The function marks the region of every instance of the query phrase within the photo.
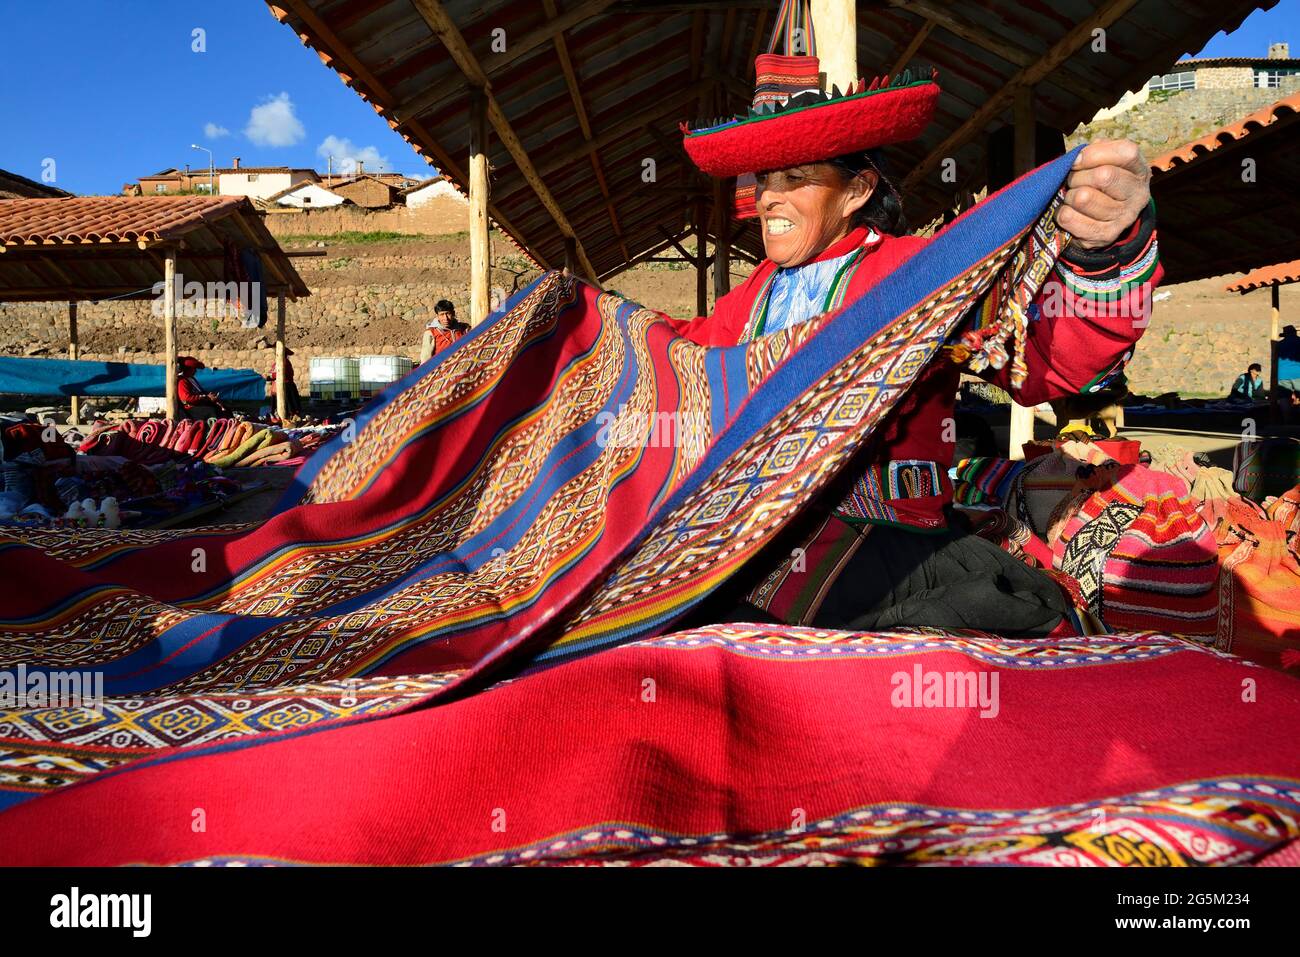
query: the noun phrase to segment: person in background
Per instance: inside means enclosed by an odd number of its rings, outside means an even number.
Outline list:
[[[421,350],[421,363],[427,361],[434,355],[451,346],[468,331],[469,326],[459,321],[456,317],[454,304],[444,298],[436,303],[434,309],[434,317],[425,330]]]
[[[293,350],[285,347],[285,368],[286,410],[289,415],[296,416],[301,414],[301,406],[300,395],[296,387],[293,367],[289,357],[294,355]],[[266,378],[271,387],[270,395],[273,399],[278,393],[277,376],[274,357],[272,357],[272,371]]]
[[[1254,402],[1262,395],[1262,366],[1258,363],[1251,363],[1246,372],[1238,376],[1231,389],[1229,399],[1233,399]]]
[[[191,419],[203,419],[228,416],[229,412],[220,401],[217,393],[204,391],[197,381],[196,374],[198,370],[205,368],[205,364],[193,356],[180,356],[177,360],[177,396],[185,417]]]
[[[1276,381],[1272,390],[1278,403],[1283,422],[1289,423],[1295,420],[1300,403],[1300,338],[1294,325],[1287,325],[1282,329],[1280,340],[1276,343],[1277,357]]]

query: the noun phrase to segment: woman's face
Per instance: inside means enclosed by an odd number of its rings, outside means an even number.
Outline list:
[[[868,201],[877,183],[877,175],[871,170],[852,178],[830,163],[816,163],[757,174],[756,203],[761,222],[765,253],[777,266],[786,267],[799,265],[810,260],[851,231],[853,215]]]

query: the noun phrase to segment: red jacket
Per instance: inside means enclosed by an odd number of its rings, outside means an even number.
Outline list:
[[[1050,291],[1064,307],[1055,319],[1042,315],[1029,323],[1026,351],[1028,378],[1014,396],[1020,404],[1032,406],[1050,399],[1081,392],[1122,367],[1146,325],[1133,319],[1161,273],[1156,259],[1154,221],[1150,209],[1111,250],[1079,256],[1093,261],[1086,267],[1062,260],[1058,265],[1055,290],[1047,283],[1036,302],[1039,306]],[[962,368],[943,355],[933,360],[875,438],[877,451],[853,498],[859,506],[839,513],[851,521],[900,525],[923,530],[946,526],[943,507],[953,496],[947,472],[954,454],[954,431],[943,422],[953,415]],[[754,301],[777,266],[765,259],[741,285],[718,300],[712,316],[668,321],[678,333],[704,346],[736,345],[744,335]],[[879,236],[849,283],[845,301],[852,302],[929,242],[925,237]],[[871,232],[863,226],[823,252],[816,260],[838,257],[867,242]],[[1008,389],[1009,367],[983,372],[980,377]],[[1121,299],[1094,300],[1093,296],[1118,289]],[[881,490],[909,488],[912,492],[896,499]]]
[[[182,373],[177,376],[177,397],[181,404],[187,409],[196,404],[210,402],[206,391],[201,388],[193,374]]]

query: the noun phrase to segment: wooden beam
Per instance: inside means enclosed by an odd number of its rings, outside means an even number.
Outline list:
[[[668,243],[675,247],[684,259],[692,264],[697,264],[697,256],[691,253],[683,246],[678,237],[674,237],[666,228],[661,225],[657,225],[658,231],[665,236]]]
[[[468,164],[470,179],[469,216],[470,272],[470,326],[476,326],[487,318],[489,310],[490,265],[489,231],[487,213],[489,190],[487,150],[488,130],[488,105],[486,92],[475,90],[471,95],[469,123],[469,157]]]
[[[1018,67],[1028,67],[1037,57],[1024,48],[1012,43],[996,33],[960,17],[947,5],[931,0],[890,0],[890,5],[910,12],[921,18],[930,26],[939,25],[949,32]]]
[[[567,167],[576,160],[626,137],[667,117],[681,118],[682,104],[697,98],[701,90],[712,85],[714,81],[710,78],[706,78],[660,100],[654,109],[637,112],[626,120],[605,127],[588,142],[584,142],[568,149],[549,160],[538,169],[539,175],[544,177]]]
[[[923,24],[920,29],[914,32],[905,48],[895,60],[886,74],[891,77],[897,74],[908,65],[917,54],[935,28],[935,22],[927,20]]]
[[[176,335],[176,251],[173,246],[165,251],[164,287],[165,381],[165,413],[168,420],[176,420],[179,412],[177,389],[177,357],[178,353]]]
[[[755,9],[767,12],[776,9],[780,0],[697,0],[697,2],[664,2],[660,3],[630,2],[626,0],[607,10],[608,15],[646,14],[661,15],[672,13],[723,11]]]
[[[732,206],[731,198],[734,194],[734,179],[717,178],[715,182],[714,209],[714,232],[715,238],[714,261],[714,295],[715,309],[717,301],[730,291],[730,245],[728,241],[730,213]]]
[[[286,319],[286,302],[284,294],[278,294],[277,299],[277,309],[275,341],[276,408],[276,415],[283,426],[288,416],[287,394],[287,361],[285,335]]]
[[[562,31],[554,34],[552,40],[574,108],[576,118],[585,141],[590,142],[593,136],[587,112],[565,38]],[[625,260],[631,258],[629,253],[598,151],[593,150],[588,156],[602,194],[616,241]],[[543,0],[544,8],[548,17],[553,21],[558,17],[555,0]]]
[[[705,201],[701,198],[694,202],[694,228],[697,252],[695,256],[697,285],[696,290],[696,316],[708,316],[708,266],[705,224],[706,220],[705,209]]]
[[[69,300],[68,305],[69,339],[69,359],[76,361],[79,357],[78,304],[78,302]],[[75,425],[80,424],[80,397],[74,394],[71,398],[71,411],[70,424]]]
[[[471,86],[488,84],[487,77],[540,46],[562,35],[565,31],[601,14],[615,0],[590,0],[560,14],[556,12],[553,0],[546,0],[548,22],[518,37],[508,36],[506,50],[483,57],[481,61],[482,83],[476,83],[467,72],[464,77],[453,76],[430,87],[395,108],[393,112],[400,122],[414,119],[426,110],[463,91],[467,77],[471,80]],[[445,44],[446,40],[435,29],[435,33]]]
[[[1108,27],[1121,18],[1136,4],[1138,0],[1106,0],[1100,8],[1077,24],[1039,59],[1016,73],[1005,86],[996,92],[957,129],[940,143],[903,181],[901,191],[905,193],[915,188],[944,158],[953,156],[966,144],[983,133],[986,127],[1008,106],[1018,88],[1025,86],[1031,87],[1046,78],[1081,47],[1092,40],[1094,30]]]
[[[1032,65],[1037,60],[1037,54],[997,33],[962,17],[937,0],[890,0],[891,5],[921,17],[928,26],[938,25],[958,37],[1018,67],[1024,68]],[[1091,102],[1108,102],[1112,95],[1085,81],[1058,69],[1047,80]]]
[[[581,242],[555,199],[539,174],[491,91],[484,70],[470,50],[459,30],[439,0],[409,0],[443,43],[471,86],[481,91],[486,104],[488,118],[493,128],[514,160],[516,165],[562,233],[575,239],[579,261],[593,283],[598,283],[597,275]]]
[[[612,277],[640,263],[651,261],[672,244],[675,240],[670,239],[660,243],[635,257],[631,260],[609,270],[604,273],[601,278],[603,282],[607,282]]]

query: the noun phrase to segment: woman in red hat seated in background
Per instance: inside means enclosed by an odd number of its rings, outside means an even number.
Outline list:
[[[856,460],[852,474],[812,520],[755,562],[754,574],[702,611],[701,618],[760,621],[867,630],[906,626],[974,628],[1020,637],[1077,634],[1084,623],[1056,580],[971,533],[965,519],[951,511],[955,397],[963,368],[946,348],[935,358]],[[914,82],[908,74],[893,83],[856,84],[843,94],[814,91],[768,98],[749,116],[686,133],[685,150],[706,173],[726,177],[757,173],[755,198],[766,256],[744,283],[718,300],[712,316],[669,321],[681,335],[706,346],[731,346],[805,321],[862,295],[930,241],[905,234],[899,197],[882,173],[877,148],[917,137],[932,115],[939,90],[932,78]],[[1132,141],[1108,141],[1086,146],[1074,163],[1057,223],[1074,238],[1031,311],[1025,357],[1029,376],[1014,395],[1023,406],[1094,389],[1119,372],[1146,325],[1141,308],[1159,277],[1146,162]],[[1009,365],[977,373],[1006,389]],[[799,58],[783,57],[779,64],[799,66]]]
[[[205,368],[205,364],[193,356],[180,356],[177,360],[177,398],[187,419],[204,419],[229,415],[216,392],[205,392],[199,384],[196,375],[198,370]]]

